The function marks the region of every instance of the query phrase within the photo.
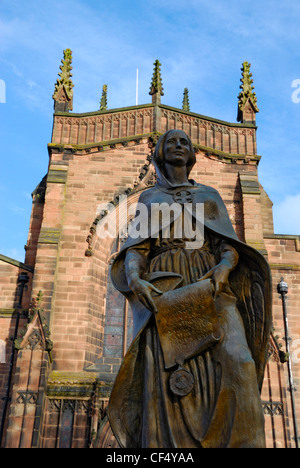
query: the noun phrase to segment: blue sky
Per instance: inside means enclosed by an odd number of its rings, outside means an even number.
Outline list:
[[[31,193],[47,171],[48,160],[47,145],[51,138],[53,111],[52,96],[63,50],[70,47],[73,52],[74,112],[98,111],[103,83],[108,85],[108,107],[112,108],[135,105],[136,68],[139,68],[139,104],[148,103],[152,101],[148,93],[153,70],[153,62],[157,59],[161,61],[164,91],[163,104],[181,108],[184,87],[188,87],[191,111],[235,123],[242,64],[245,60],[250,61],[260,112],[257,116],[258,134],[258,151],[263,157],[259,167],[260,181],[274,203],[275,232],[283,234],[300,234],[300,103],[293,102],[291,95],[300,96],[292,85],[294,80],[300,79],[300,2],[296,0],[275,1],[213,0],[154,0],[150,2],[123,0],[85,0],[1,0],[0,9],[0,99],[4,81],[6,94],[5,103],[0,102],[0,207],[1,213],[0,236],[0,253],[23,262],[31,209]]]

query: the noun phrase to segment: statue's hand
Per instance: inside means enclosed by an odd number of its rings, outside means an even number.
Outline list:
[[[148,282],[140,278],[136,278],[135,280],[130,283],[130,287],[141,303],[148,309],[154,313],[157,313],[157,309],[155,303],[151,294],[151,290],[160,295],[164,293],[155,287],[155,286]]]
[[[221,262],[210,270],[202,277],[197,281],[202,281],[209,278],[213,281],[214,289],[215,289],[214,296],[215,298],[222,293],[222,292],[228,284],[228,280],[231,269],[226,263],[227,262]]]

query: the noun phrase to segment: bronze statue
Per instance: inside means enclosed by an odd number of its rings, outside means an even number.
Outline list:
[[[124,359],[112,391],[108,409],[109,422],[120,446],[130,448],[265,448],[264,420],[260,396],[266,362],[271,323],[271,287],[270,272],[267,262],[259,252],[240,241],[234,231],[224,204],[217,190],[188,179],[196,160],[191,140],[182,130],[170,130],[161,137],[156,145],[153,160],[157,175],[157,185],[141,193],[139,202],[148,208],[149,220],[149,236],[129,236],[112,265],[112,279],[115,287],[127,297],[132,306],[134,321],[134,339]],[[168,221],[169,235],[164,237],[164,228],[151,229],[151,206],[158,205],[170,206],[175,202],[182,206],[181,220],[184,206],[192,206],[191,218],[194,226],[202,221],[204,234],[201,246],[191,248],[192,239],[184,232],[180,239],[175,235],[176,213]],[[204,220],[198,219],[194,209],[197,204],[204,206]]]

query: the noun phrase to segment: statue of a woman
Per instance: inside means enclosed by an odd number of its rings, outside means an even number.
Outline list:
[[[189,174],[196,160],[191,140],[182,130],[170,130],[160,138],[155,149],[153,160],[157,175],[157,185],[141,193],[139,202],[147,207],[149,218],[149,236],[129,237],[111,267],[114,286],[125,295],[132,304],[135,337],[124,359],[113,388],[108,408],[108,416],[111,427],[121,447],[133,448],[265,448],[264,422],[260,394],[266,361],[271,322],[271,286],[269,266],[262,255],[238,239],[230,222],[225,206],[216,190],[189,179]],[[175,202],[182,205],[181,220],[185,204],[194,207],[198,204],[204,204],[204,222],[198,218],[194,209],[192,218],[193,226],[202,221],[204,228],[204,238],[200,247],[191,248],[191,240],[184,231],[180,239],[175,234],[176,216],[170,217],[168,238],[164,236],[163,228],[151,236],[151,206],[164,203],[170,206]],[[161,324],[166,319],[165,329]]]

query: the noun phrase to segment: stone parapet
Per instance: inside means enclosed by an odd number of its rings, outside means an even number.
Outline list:
[[[185,131],[190,137],[194,143],[230,154],[256,155],[256,126],[252,124],[237,124],[215,119],[164,105],[146,105],[81,114],[58,113],[54,114],[54,124],[51,144],[60,145],[87,145],[91,143],[115,140],[134,136],[147,134],[156,131],[163,133],[170,129],[180,129]]]

